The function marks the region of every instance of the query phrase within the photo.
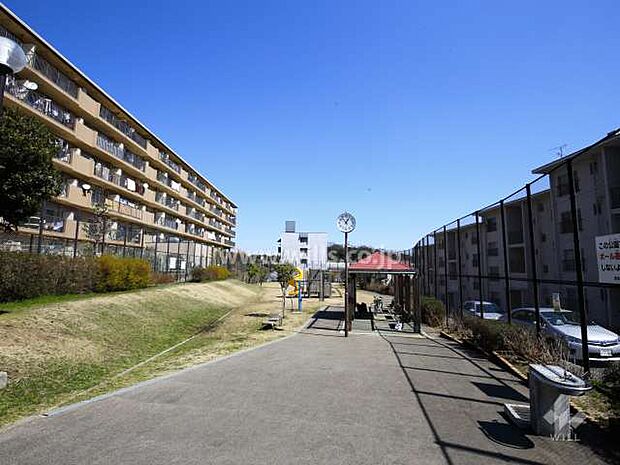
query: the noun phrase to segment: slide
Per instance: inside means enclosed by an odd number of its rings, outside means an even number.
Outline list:
[[[298,296],[299,289],[298,282],[303,280],[303,271],[299,268],[297,266],[296,271],[298,272],[294,275],[293,279],[290,280],[288,284],[290,286],[294,288],[288,292],[289,297],[290,296]]]

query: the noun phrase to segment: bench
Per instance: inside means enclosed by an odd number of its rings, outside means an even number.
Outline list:
[[[269,317],[264,320],[263,321],[263,328],[270,328],[275,330],[277,328],[282,326],[282,315],[279,313],[274,313],[269,315]]]

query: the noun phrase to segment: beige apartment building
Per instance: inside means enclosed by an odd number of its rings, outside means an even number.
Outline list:
[[[0,35],[10,38],[22,46],[29,60],[28,67],[7,81],[4,104],[36,118],[49,127],[58,138],[60,150],[53,162],[65,179],[64,190],[59,196],[43,206],[40,216],[33,218],[19,229],[20,234],[2,240],[2,247],[14,250],[32,250],[34,241],[35,247],[53,252],[75,254],[93,242],[87,225],[93,222],[93,205],[106,204],[109,216],[103,245],[108,250],[143,255],[146,250],[155,255],[164,251],[178,254],[174,260],[168,258],[159,268],[186,267],[188,262],[205,264],[234,247],[237,207],[232,201],[170,148],[7,8],[0,4]]]

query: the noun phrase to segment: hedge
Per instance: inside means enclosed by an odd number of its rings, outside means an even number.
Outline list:
[[[444,324],[446,312],[443,302],[433,297],[423,296],[421,300],[421,315],[423,323],[432,327],[437,327]]]
[[[150,265],[146,260],[110,256],[94,257],[70,257],[55,255],[40,255],[16,252],[0,252],[0,302],[6,302],[33,298],[45,295],[53,295],[133,289],[147,286],[150,281]]]
[[[203,282],[223,280],[228,279],[231,273],[224,267],[212,265],[205,268],[197,267],[192,270],[192,281],[197,282]]]
[[[110,255],[104,255],[97,259],[99,274],[98,280],[95,289],[98,292],[106,292],[144,288],[150,283],[150,264],[145,260],[134,258],[123,258]]]

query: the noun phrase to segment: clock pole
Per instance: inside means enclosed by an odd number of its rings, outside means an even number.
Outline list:
[[[344,232],[344,249],[345,257],[344,255],[345,267],[345,290],[344,297],[345,295],[344,310],[344,327],[345,337],[348,337],[349,321],[349,283],[348,260],[348,232]]]

